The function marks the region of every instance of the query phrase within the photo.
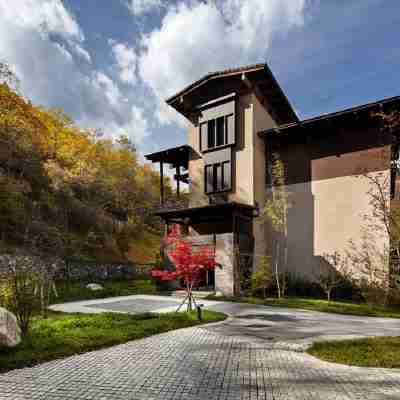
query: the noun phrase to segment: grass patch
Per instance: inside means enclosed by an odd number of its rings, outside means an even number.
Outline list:
[[[395,368],[400,368],[400,337],[376,337],[372,338],[315,343],[308,351],[308,353],[323,360],[337,363],[357,366],[370,367]]]
[[[226,318],[226,314],[204,310],[202,322],[197,321],[197,313],[171,313],[158,315],[149,313],[134,315],[106,313],[102,314],[77,314],[51,313],[47,319],[36,318],[33,322],[31,333],[17,346],[13,348],[0,347],[0,372],[4,372],[9,370],[36,365],[43,362],[118,344],[181,328],[193,326],[205,323],[220,321]]]
[[[86,288],[86,283],[73,281],[68,283],[64,281],[60,281],[56,283],[58,297],[52,296],[51,301],[52,304],[73,301],[88,300],[93,299],[140,294],[160,294],[154,281],[150,278],[141,278],[141,279],[118,281],[111,281],[99,282],[104,288],[104,290],[98,291],[93,291]]]
[[[323,312],[352,315],[365,316],[400,318],[400,308],[396,308],[379,306],[371,306],[373,305],[336,301],[330,301],[319,299],[313,299],[292,297],[277,299],[279,298],[268,298],[264,299],[252,297],[227,297],[213,296],[211,295],[206,298],[210,300],[216,300],[248,303],[255,304],[293,308],[311,310]]]

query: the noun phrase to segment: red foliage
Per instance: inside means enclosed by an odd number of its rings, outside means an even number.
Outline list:
[[[182,237],[179,225],[174,225],[169,233],[164,239],[167,254],[175,267],[175,271],[159,270],[153,270],[151,275],[165,281],[169,281],[177,279],[182,279],[188,290],[191,290],[199,281],[204,271],[215,269],[215,258],[213,246],[194,246],[189,237]]]

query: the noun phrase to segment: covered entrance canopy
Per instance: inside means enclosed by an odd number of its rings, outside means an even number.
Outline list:
[[[168,223],[176,223],[189,225],[211,223],[219,220],[224,221],[232,221],[234,216],[240,216],[250,218],[254,218],[256,209],[252,206],[235,202],[228,202],[230,203],[212,204],[202,206],[182,209],[164,210],[159,211],[154,214],[160,217]]]
[[[203,285],[208,288],[213,287],[216,291],[231,295],[240,291],[240,276],[249,273],[243,270],[244,263],[237,258],[244,254],[250,261],[253,248],[253,218],[257,215],[255,207],[245,204],[230,202],[228,203],[211,204],[198,207],[192,207],[181,209],[160,210],[154,214],[165,220],[166,225],[179,224],[183,226],[191,241],[194,246],[208,245],[214,248],[216,261],[219,266],[210,274],[204,277]],[[250,268],[251,264],[247,262],[245,266]]]

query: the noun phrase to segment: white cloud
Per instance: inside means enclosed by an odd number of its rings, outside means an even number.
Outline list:
[[[90,64],[92,63],[92,59],[90,53],[78,43],[70,43],[71,47],[75,54],[79,56],[80,58],[84,60],[88,63]]]
[[[102,72],[96,71],[93,78],[93,87],[104,93],[109,102],[111,106],[118,107],[122,100],[122,96],[119,87],[115,83],[109,76]]]
[[[92,64],[81,65],[82,57],[88,61],[90,56],[84,46],[84,35],[76,20],[63,5],[62,0],[14,0],[6,5],[0,0],[0,60],[8,62],[19,77],[21,84],[21,92],[35,103],[50,107],[61,107],[83,126],[101,129],[108,136],[116,136],[123,132],[127,134],[138,143],[149,134],[148,123],[141,108],[128,103],[117,83],[103,71],[86,68]]]
[[[195,0],[189,5],[182,3],[170,9],[163,19],[160,27],[143,37],[142,44],[145,50],[141,55],[139,62],[140,75],[144,82],[151,87],[158,100],[158,118],[160,122],[165,123],[173,121],[181,123],[182,119],[178,118],[176,113],[169,110],[163,103],[165,99],[194,80],[211,71],[249,63],[264,62],[272,39],[275,34],[282,34],[293,28],[303,25],[307,0],[222,0],[218,2],[204,2]]]
[[[137,80],[136,70],[137,68],[137,56],[134,49],[130,47],[123,43],[118,43],[114,41],[110,41],[112,52],[117,64],[119,72],[119,76],[122,81],[126,83],[135,84]]]
[[[0,1],[0,13],[2,20],[13,24],[14,26],[26,29],[35,29],[47,33],[56,33],[63,37],[82,41],[84,36],[78,24],[71,14],[66,9],[60,0],[13,0],[12,2]]]
[[[137,16],[150,13],[151,12],[155,10],[158,10],[163,7],[163,4],[161,0],[128,0],[127,5],[127,6],[132,14]]]
[[[121,125],[110,124],[106,129],[110,129],[114,134],[114,138],[122,134],[125,134],[132,137],[132,135],[137,143],[142,143],[144,139],[150,136],[150,132],[148,122],[146,118],[142,109],[135,105],[132,105],[128,111],[129,115],[129,120],[125,124]]]

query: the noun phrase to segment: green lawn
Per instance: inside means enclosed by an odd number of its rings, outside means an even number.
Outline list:
[[[330,301],[318,299],[301,298],[291,297],[279,299],[277,298],[268,298],[264,299],[252,297],[222,297],[208,296],[207,299],[212,300],[218,300],[256,304],[272,306],[276,306],[292,308],[312,310],[324,312],[365,316],[387,317],[400,318],[400,308],[396,308],[368,305],[363,303],[361,304],[348,302]]]
[[[369,367],[396,368],[400,368],[400,337],[378,337],[374,338],[315,343],[308,351],[312,355],[321,359],[332,362],[351,365]]]
[[[203,315],[203,321],[199,322],[196,318],[196,313],[172,313],[156,315],[150,313],[135,315],[105,313],[101,314],[75,314],[51,313],[47,319],[36,318],[33,323],[31,334],[14,348],[0,347],[0,372],[35,365],[47,361],[110,346],[180,328],[188,327],[204,323],[220,321],[226,318],[225,314],[204,310]]]
[[[101,298],[132,295],[137,294],[160,294],[154,282],[151,278],[139,278],[141,279],[118,281],[111,281],[99,282],[104,288],[104,290],[98,291],[93,291],[86,288],[86,284],[83,282],[70,282],[60,281],[56,283],[58,295],[57,297],[52,294],[51,302],[52,304],[72,301],[87,300]]]

